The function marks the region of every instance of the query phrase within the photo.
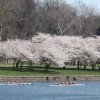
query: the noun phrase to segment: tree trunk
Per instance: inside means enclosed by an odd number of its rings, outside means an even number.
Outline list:
[[[91,67],[92,65],[92,70],[95,70],[96,65],[93,61],[92,63]]]
[[[45,63],[45,72],[48,72],[48,70],[50,66],[52,61],[48,62],[50,63]]]
[[[77,65],[79,66],[76,68],[80,69],[81,65],[80,61],[78,59]]]
[[[21,61],[22,60],[17,60],[16,63],[16,69],[17,69]]]

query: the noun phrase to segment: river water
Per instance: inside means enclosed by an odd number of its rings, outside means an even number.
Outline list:
[[[0,100],[100,100],[100,81],[90,81],[84,82],[84,81],[82,82],[75,82],[78,84],[83,84],[85,85],[69,86],[49,86],[51,85],[55,85],[58,83],[52,82],[35,82],[31,85],[0,85]]]

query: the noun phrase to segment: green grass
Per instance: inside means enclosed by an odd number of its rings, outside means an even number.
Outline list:
[[[78,70],[77,67],[78,66],[66,66],[66,68],[65,69],[61,68],[60,68],[57,66],[52,65],[49,69],[48,73],[47,71],[46,73],[44,70],[43,64],[42,67],[39,67],[39,64],[35,64],[35,67],[32,69],[34,70],[28,71],[26,65],[24,65],[22,72],[20,69],[14,70],[16,69],[11,69],[13,68],[12,65],[13,64],[0,64],[0,75],[7,76],[59,76],[74,75],[100,75],[100,71],[98,69],[94,70],[91,70],[91,68],[89,65],[88,68],[85,70],[82,68]]]

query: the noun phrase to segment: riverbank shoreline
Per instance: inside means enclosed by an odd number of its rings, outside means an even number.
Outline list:
[[[13,81],[17,80],[21,80],[23,82],[58,82],[63,80],[67,80],[66,79],[67,76],[0,76],[0,82],[7,82],[9,80],[13,80]],[[74,77],[75,77],[77,81],[100,81],[100,76],[92,76],[88,75],[87,77],[87,75],[83,76],[84,75],[80,76],[82,75],[73,75],[75,76],[70,76],[70,80],[71,79]]]

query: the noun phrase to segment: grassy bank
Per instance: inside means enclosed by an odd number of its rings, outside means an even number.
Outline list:
[[[59,76],[74,75],[100,75],[100,71],[98,69],[94,70],[91,70],[89,66],[85,71],[83,68],[82,68],[78,70],[76,66],[67,66],[65,69],[57,67],[58,66],[52,66],[50,67],[48,72],[46,72],[44,71],[44,67],[40,67],[37,65],[36,64],[34,68],[33,69],[33,70],[28,71],[26,66],[24,66],[22,71],[19,69],[15,70],[17,69],[13,69],[12,64],[0,64],[0,75],[7,76]]]

